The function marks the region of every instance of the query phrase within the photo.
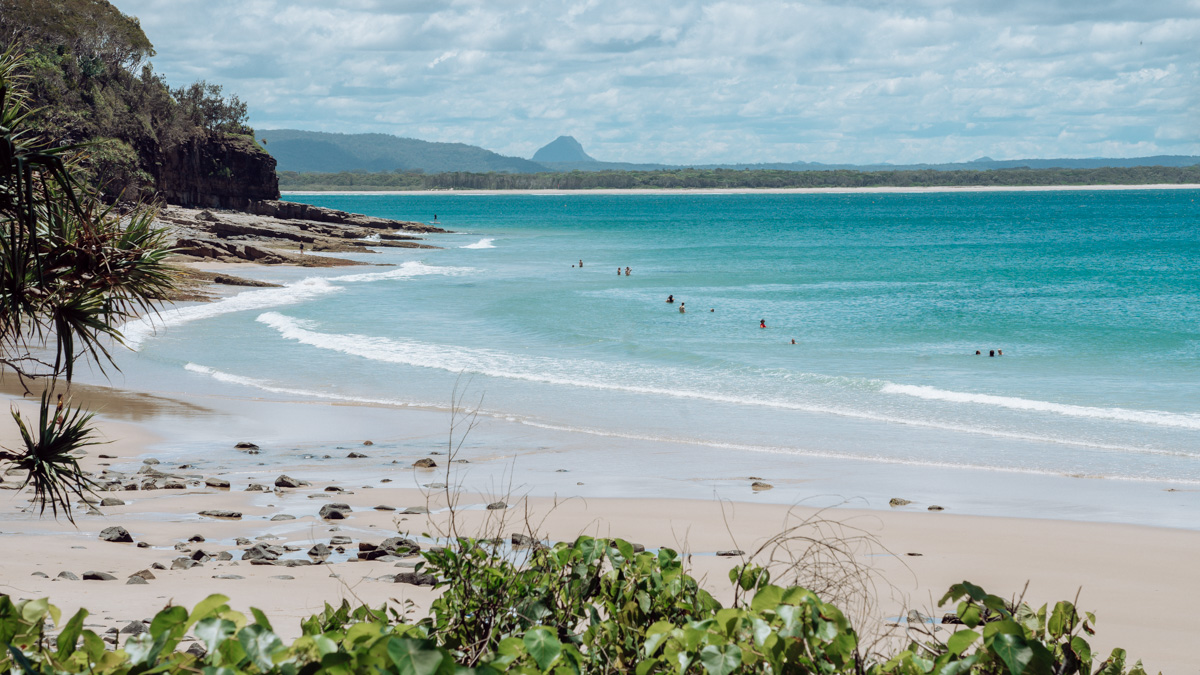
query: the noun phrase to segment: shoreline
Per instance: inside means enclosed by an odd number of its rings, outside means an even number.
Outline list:
[[[1072,191],[1151,190],[1200,190],[1200,184],[1147,184],[1143,185],[984,186],[879,187],[843,188],[727,188],[599,189],[562,190],[558,189],[530,190],[459,190],[455,189],[433,190],[281,190],[281,196],[356,195],[370,195],[391,196],[404,195],[423,196],[446,195],[482,196],[491,195],[720,195],[727,194],[738,195],[761,194],[783,195],[792,194],[916,194],[972,192],[1027,192]]]
[[[1017,595],[1028,581],[1027,600],[1035,607],[1080,595],[1079,608],[1099,613],[1098,636],[1090,641],[1100,654],[1120,645],[1154,671],[1185,672],[1191,664],[1185,638],[1200,627],[1190,601],[1200,590],[1189,561],[1200,552],[1200,532],[1148,526],[903,510],[868,510],[845,506],[829,509],[731,499],[673,499],[660,497],[526,496],[511,485],[467,473],[487,464],[505,465],[518,482],[522,469],[503,456],[487,456],[488,448],[469,450],[470,464],[448,463],[443,438],[432,439],[433,429],[405,423],[399,437],[368,439],[345,435],[377,430],[355,424],[328,432],[342,450],[330,459],[284,468],[257,464],[289,444],[267,434],[257,457],[232,448],[176,454],[165,447],[171,440],[135,417],[180,415],[208,427],[220,425],[226,412],[159,395],[144,406],[146,394],[112,390],[99,422],[104,436],[117,442],[91,449],[83,462],[88,470],[114,469],[131,476],[138,467],[192,475],[186,490],[127,490],[97,493],[125,503],[101,508],[103,515],[77,514],[77,525],[18,512],[24,501],[12,490],[0,504],[0,540],[8,553],[1,564],[3,591],[18,597],[46,597],[69,613],[87,606],[90,627],[118,627],[151,615],[168,599],[189,607],[215,591],[231,596],[235,608],[259,607],[270,616],[283,636],[295,637],[300,619],[342,599],[378,605],[385,597],[411,601],[420,613],[434,597],[430,589],[394,583],[390,575],[409,570],[416,559],[352,562],[338,553],[322,564],[281,567],[239,561],[247,541],[290,547],[286,559],[311,562],[303,551],[336,535],[371,543],[399,533],[429,545],[435,542],[420,536],[446,527],[444,483],[462,497],[458,516],[469,530],[500,535],[523,531],[528,520],[550,541],[570,540],[581,534],[621,537],[652,549],[666,547],[688,552],[692,573],[724,602],[730,593],[726,572],[742,558],[715,556],[716,550],[739,549],[751,553],[788,526],[814,517],[832,520],[821,532],[868,537],[855,546],[855,559],[873,569],[879,592],[872,610],[859,620],[863,631],[881,630],[909,609],[940,617],[936,601],[950,584],[966,579],[1002,596]],[[149,549],[98,540],[100,529],[120,524]],[[303,488],[247,491],[251,483],[270,484],[279,472],[313,483]],[[349,504],[352,512],[346,520],[324,521],[316,512],[331,501]],[[56,579],[61,570],[81,576],[85,570],[105,571],[118,578],[108,582]],[[149,584],[130,589],[123,578],[160,564]],[[170,569],[174,561],[200,551],[213,557],[190,569]],[[236,520],[202,517],[198,511],[223,508],[243,514]],[[277,402],[306,418],[313,415],[312,404]],[[345,406],[322,403],[325,412],[351,421]],[[412,460],[429,457],[439,465],[433,469],[413,469]],[[373,464],[396,455],[394,469],[379,471]],[[11,444],[14,428],[0,429],[0,444]],[[510,507],[494,512],[483,505],[503,499]],[[242,439],[247,429],[233,424],[227,436]],[[572,468],[567,481],[590,479]],[[227,480],[229,488],[204,484],[209,479]],[[432,514],[401,512],[426,505]],[[378,411],[394,423],[395,410]],[[367,455],[369,459],[351,459],[349,451]]]

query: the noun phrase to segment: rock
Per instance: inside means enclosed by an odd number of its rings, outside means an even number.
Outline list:
[[[329,492],[344,492],[343,488],[336,486],[330,486],[324,487],[324,491]]]
[[[153,580],[157,577],[148,569],[144,569],[138,571],[133,574],[133,576],[139,576],[147,580]]]
[[[183,552],[189,552],[192,550],[186,544],[182,542],[177,542],[179,543],[174,544],[173,548],[178,551]]]
[[[434,586],[437,578],[430,574],[422,574],[410,572],[403,572],[395,575],[394,583],[402,583],[420,586]]]
[[[233,574],[222,574],[220,575],[215,575],[212,577],[213,579],[232,580],[240,580],[245,578],[239,575]]]
[[[760,481],[756,481],[751,484],[751,488],[755,491],[761,491],[773,489],[773,485],[765,482]]]
[[[328,558],[332,552],[330,548],[323,543],[317,543],[306,552],[311,557],[322,559]]]
[[[962,625],[963,621],[958,617],[956,613],[945,613],[941,620],[941,624],[946,625]]]
[[[383,541],[376,550],[384,552],[385,554],[406,556],[411,555],[420,551],[421,547],[419,543],[413,540],[402,537],[391,537]]]
[[[381,483],[388,483],[392,482],[392,479],[386,478],[380,480]]]
[[[907,505],[912,503],[911,501],[906,499],[900,498],[892,498],[889,502],[890,507],[898,507]]]
[[[347,456],[347,458],[357,459],[361,458],[365,458],[369,457],[365,454],[356,452],[350,452]]]
[[[722,557],[732,557],[741,556],[745,555],[744,551],[736,549],[733,550],[717,551],[715,555]]]
[[[143,460],[143,465],[155,465],[160,464],[160,461],[155,458],[148,458]]]
[[[539,545],[539,541],[527,535],[519,533],[511,533],[510,538],[511,544],[516,547],[527,547]]]
[[[206,541],[202,535],[196,534],[188,539],[189,542],[202,542]]]
[[[271,517],[270,521],[280,521],[293,520],[297,518],[293,515],[285,514],[277,514]]]
[[[217,561],[230,561],[234,559],[231,553],[227,551],[223,551],[218,553],[216,557]]]
[[[183,482],[172,480],[171,481],[167,481],[163,484],[162,489],[171,490],[179,490],[184,489],[187,487]]]
[[[259,543],[245,550],[241,559],[254,561],[259,560],[273,561],[278,559],[285,551],[276,547],[261,543]]]
[[[905,554],[908,556],[915,557],[922,557],[923,555],[922,553],[916,552],[910,552]]]
[[[927,508],[928,511],[943,511],[944,507],[937,505],[932,505]]]
[[[331,503],[323,506],[319,512],[319,516],[324,519],[331,520],[338,520],[348,518],[352,508],[348,504],[340,503]]]
[[[49,578],[49,576],[45,573],[40,571],[36,571],[31,574],[31,576],[34,576],[44,578]]]
[[[136,543],[136,547],[139,548],[150,548],[150,544],[146,542],[142,541],[140,541]]]
[[[205,646],[198,642],[194,642],[184,651],[187,653],[199,659],[205,658],[207,654],[207,650]]]
[[[237,537],[235,540],[235,544],[239,546],[249,546],[253,543],[247,538],[243,537]]]
[[[198,549],[190,555],[191,559],[198,562],[205,562],[209,561],[213,557],[201,549]]]
[[[242,513],[229,510],[206,510],[198,512],[198,515],[214,518],[225,519],[242,519]]]
[[[132,621],[124,627],[119,630],[120,634],[136,635],[147,631],[145,624],[139,621]]]
[[[489,504],[486,507],[487,510],[502,510],[508,508],[508,506],[505,502],[501,501],[497,501]]]
[[[230,482],[224,479],[211,477],[205,479],[205,485],[212,488],[225,489],[230,488]]]
[[[269,492],[268,488],[264,485],[252,483],[248,485],[245,489],[245,491],[260,492]]]
[[[79,580],[79,577],[73,573],[69,571],[62,571],[55,577],[58,579],[70,580],[72,581]]]
[[[120,499],[112,497],[105,497],[100,501],[100,506],[104,507],[108,507],[125,505],[127,503]]]
[[[177,558],[172,561],[171,568],[173,570],[186,570],[199,565],[199,562],[190,558]]]
[[[249,450],[252,449],[259,449],[259,446],[253,443],[249,442],[237,442],[234,447],[237,449]]]
[[[396,511],[396,508],[391,506],[385,505],[378,505],[372,508],[378,511]]]
[[[294,580],[295,577],[288,575],[278,575],[276,576],[271,576],[270,579],[287,580]]]
[[[281,475],[275,480],[274,484],[276,487],[291,488],[296,488],[311,485],[306,481],[302,481],[285,475]]]
[[[434,468],[438,465],[431,459],[427,458],[423,458],[416,461],[412,466],[416,468]]]
[[[365,440],[363,443],[364,446],[372,446],[375,444],[370,440]]]
[[[347,545],[352,543],[352,538],[347,536],[341,535],[336,535],[332,537],[331,536],[330,545],[333,546]]]
[[[99,538],[104,541],[119,543],[132,543],[133,539],[129,532],[124,528],[120,526],[112,526],[101,531]]]
[[[96,571],[86,571],[83,575],[83,580],[116,580],[116,577],[108,573]]]
[[[103,454],[99,454],[98,457],[100,459],[117,459],[117,457],[111,455]]]
[[[414,506],[405,508],[400,514],[409,515],[429,514],[430,512],[428,508],[424,506]]]
[[[168,568],[164,564],[159,562],[151,563],[151,569],[165,570]]]
[[[142,585],[149,584],[147,580],[141,576],[133,575],[128,578],[125,585]]]

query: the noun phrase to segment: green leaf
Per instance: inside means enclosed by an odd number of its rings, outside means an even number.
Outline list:
[[[188,619],[188,613],[182,606],[171,606],[159,612],[152,620],[150,628],[150,633],[156,637],[161,634],[171,634],[177,629],[181,636]]]
[[[204,600],[197,604],[189,616],[187,624],[189,626],[219,611],[228,602],[229,597],[218,594],[214,594],[209,596]]]
[[[251,612],[255,619],[256,624],[264,627],[269,631],[274,631],[269,620],[263,612],[257,608],[251,607]]]
[[[953,634],[947,641],[947,649],[954,655],[959,656],[977,640],[981,636],[973,630],[960,630]]]
[[[1074,636],[1070,642],[1070,646],[1081,662],[1085,664],[1090,664],[1092,657],[1091,649],[1089,643],[1083,638],[1079,636]]]
[[[527,631],[523,638],[523,642],[528,652],[543,671],[547,670],[559,656],[562,651],[562,644],[550,629],[542,627],[536,627]]]
[[[751,604],[751,608],[756,611],[774,610],[779,605],[783,598],[783,589],[774,585],[764,585],[757,591]]]
[[[1022,635],[1003,633],[996,636],[992,643],[992,650],[998,655],[1008,668],[1010,675],[1051,675],[1053,667],[1053,658],[1049,651],[1040,643],[1027,641]]]
[[[64,627],[58,638],[57,644],[58,648],[57,654],[60,659],[67,658],[76,651],[76,645],[82,631],[82,625],[85,618],[88,614],[87,609],[80,609],[68,622]]]
[[[742,649],[736,645],[730,644],[723,647],[711,645],[704,647],[700,652],[700,660],[708,675],[728,675],[741,666],[742,662]]]
[[[217,649],[220,643],[232,636],[236,630],[236,625],[231,621],[215,617],[208,617],[197,623],[193,631],[196,637],[202,641],[210,657],[218,653]]]
[[[406,638],[390,638],[387,644],[387,652],[389,657],[396,666],[400,675],[435,675],[441,667],[445,655],[435,647],[432,641]]]
[[[262,670],[269,670],[274,666],[273,655],[283,648],[282,640],[266,627],[260,624],[252,624],[241,629],[238,633],[238,641],[244,649],[248,657]]]
[[[975,628],[981,621],[981,609],[978,605],[971,603],[959,603],[958,618],[969,628]]]

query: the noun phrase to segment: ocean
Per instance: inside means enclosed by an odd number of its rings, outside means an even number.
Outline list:
[[[551,452],[559,464],[587,456],[587,469],[655,491],[655,477],[684,490],[707,490],[756,466],[793,491],[776,490],[773,499],[797,500],[832,491],[843,497],[884,497],[902,486],[933,500],[945,482],[964,510],[990,513],[994,489],[1049,505],[1060,515],[1200,527],[1195,497],[1176,509],[1153,495],[1127,507],[1114,502],[1114,494],[1200,491],[1200,190],[796,194],[285,195],[285,199],[382,217],[433,222],[454,232],[427,237],[440,250],[385,249],[353,256],[381,267],[264,269],[254,275],[283,285],[165,312],[153,325],[126,327],[136,353],[121,355],[122,384],[148,390],[448,410],[454,391],[498,428],[517,430],[493,439],[513,457]]]

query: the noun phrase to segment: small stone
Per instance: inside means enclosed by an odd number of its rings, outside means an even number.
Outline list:
[[[143,460],[143,465],[155,465],[160,464],[160,461],[154,458],[148,458]]]
[[[755,491],[761,491],[773,489],[773,485],[760,481],[756,481],[751,484],[752,489]]]
[[[347,458],[357,459],[361,458],[365,458],[369,457],[365,454],[356,452],[350,452],[347,456]]]
[[[242,519],[242,513],[229,510],[205,510],[198,512],[198,515],[214,518],[223,519]]]
[[[341,503],[331,503],[323,506],[319,512],[319,516],[324,519],[331,520],[337,520],[346,519],[349,515],[351,511],[351,507],[347,504]]]
[[[139,576],[147,580],[153,580],[157,577],[148,569],[144,569],[138,571],[134,573],[134,576]]]
[[[234,447],[237,449],[249,450],[252,449],[259,449],[259,446],[253,443],[244,441],[236,443]]]
[[[382,483],[388,483],[392,482],[392,479],[387,478],[379,480]]]
[[[223,551],[218,553],[216,557],[217,561],[229,561],[233,560],[232,554],[227,551]]]
[[[347,545],[352,543],[352,538],[347,536],[341,535],[336,535],[332,537],[331,536],[330,545],[333,546]]]
[[[329,547],[323,543],[318,543],[308,550],[307,554],[311,557],[323,559],[327,558],[331,555],[331,551]]]
[[[177,558],[172,561],[171,569],[176,570],[186,570],[199,565],[199,562],[190,558]]]
[[[69,571],[61,571],[56,578],[61,579],[75,581],[79,580],[79,577],[75,574]]]
[[[741,556],[745,555],[744,551],[735,549],[733,550],[717,551],[715,555],[722,557],[732,557]]]
[[[167,568],[163,563],[155,562],[150,565],[151,569],[166,570]]]
[[[125,585],[143,585],[148,584],[148,581],[141,576],[133,575],[128,578]]]
[[[324,487],[324,491],[329,492],[344,492],[343,488],[336,486],[330,486]]]
[[[394,583],[402,583],[420,586],[434,586],[437,578],[430,574],[422,574],[410,572],[404,573],[402,572],[395,575]]]
[[[364,446],[372,446],[375,444],[370,440],[365,440],[363,443]]]
[[[120,543],[132,543],[133,539],[128,531],[124,528],[120,526],[112,526],[101,531],[99,538],[104,541]]]
[[[297,518],[293,515],[285,514],[277,514],[271,517],[270,521],[278,521],[293,520]]]
[[[120,499],[112,497],[105,497],[100,501],[100,506],[104,507],[121,506],[126,504],[126,502]]]
[[[132,621],[124,627],[119,630],[120,634],[125,634],[134,635],[146,632],[147,629],[144,623],[137,621]]]
[[[220,478],[210,477],[205,479],[205,485],[212,488],[227,489],[230,487],[230,481]]]
[[[260,484],[253,483],[248,485],[245,489],[245,491],[258,492],[265,492],[269,491],[267,487]]]
[[[428,508],[424,506],[414,506],[405,508],[400,514],[409,515],[429,514],[430,512]]]
[[[944,507],[937,505],[932,505],[927,508],[928,511],[943,511]]]
[[[295,577],[288,575],[278,575],[276,576],[271,576],[270,579],[287,580],[294,580]]]
[[[235,540],[235,544],[239,546],[249,546],[253,543],[247,538],[243,537],[237,537]]]
[[[505,502],[501,501],[497,501],[489,504],[486,507],[487,510],[502,510],[508,508],[508,506]]]
[[[168,481],[163,484],[162,489],[169,490],[177,490],[186,489],[186,485],[182,482],[178,481]]]
[[[187,539],[190,542],[202,542],[206,541],[202,535],[196,534]]]
[[[275,480],[274,484],[276,487],[291,488],[296,488],[309,485],[308,481],[302,481],[286,475],[281,475]]]
[[[198,642],[194,642],[184,651],[187,653],[199,659],[205,658],[207,654],[207,650],[205,646]]]
[[[49,578],[49,576],[45,573],[40,571],[36,571],[31,574],[31,576],[32,576],[44,578]]]
[[[222,574],[220,575],[215,575],[212,577],[213,579],[232,580],[240,580],[245,578],[239,575],[233,574]]]
[[[432,459],[426,458],[422,458],[413,463],[413,467],[418,468],[434,468],[438,466]]]
[[[116,577],[108,573],[96,571],[86,571],[83,575],[83,580],[116,580]]]
[[[103,454],[99,454],[98,457],[100,459],[117,459],[117,457],[111,455]]]
[[[511,544],[516,547],[525,547],[534,546],[540,543],[539,541],[527,535],[519,533],[511,533],[510,538]]]
[[[150,548],[150,544],[146,542],[142,541],[140,541],[136,543],[136,547],[139,548]]]
[[[910,552],[905,554],[908,556],[913,557],[922,557],[923,555],[922,553],[914,552]]]
[[[555,473],[566,473],[569,471],[565,469],[559,469],[555,471],[557,472]]]
[[[397,509],[391,506],[385,505],[378,505],[372,508],[378,511],[394,511]]]
[[[901,498],[892,498],[889,502],[890,507],[898,507],[907,505],[912,503],[911,500]]]

